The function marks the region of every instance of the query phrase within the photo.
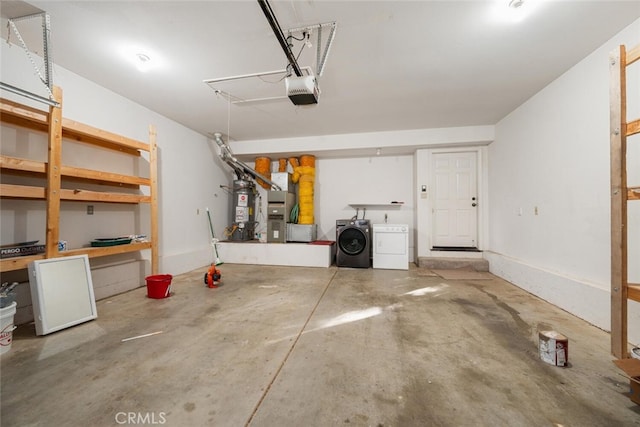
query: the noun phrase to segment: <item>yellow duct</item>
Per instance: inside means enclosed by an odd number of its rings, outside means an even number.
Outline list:
[[[292,158],[289,158],[289,162],[293,168],[292,181],[294,184],[298,183],[300,176],[298,169],[300,165],[298,159],[294,157],[290,157]]]
[[[271,159],[268,157],[257,157],[255,160],[255,171],[264,177],[270,180],[271,178]],[[268,190],[271,188],[271,185],[257,178],[256,182],[264,188]]]
[[[299,209],[298,224],[314,224],[314,192],[315,170],[315,156],[311,155],[304,155],[300,157],[300,165],[298,168],[294,168],[294,177],[298,174],[299,189],[298,191],[299,195],[298,205],[299,203]]]

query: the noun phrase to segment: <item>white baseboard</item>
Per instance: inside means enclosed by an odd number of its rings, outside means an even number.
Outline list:
[[[210,265],[215,260],[211,246],[209,246],[200,250],[176,254],[166,254],[162,256],[159,261],[159,269],[158,274],[169,274],[176,275],[181,274]]]
[[[93,268],[91,272],[94,289],[95,299],[99,300],[134,289],[145,285],[145,260],[140,260],[101,267]]]
[[[484,257],[490,262],[490,272],[529,292],[602,329],[610,332],[611,328],[610,307],[610,291],[587,282],[565,276],[560,273],[548,271],[528,264],[523,261],[490,251],[484,251]],[[628,309],[628,339],[631,344],[640,344],[640,304],[630,301]]]

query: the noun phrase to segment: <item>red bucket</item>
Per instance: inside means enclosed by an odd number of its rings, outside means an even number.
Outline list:
[[[168,274],[164,274],[160,275],[154,275],[146,277],[146,280],[148,295],[149,298],[162,299],[170,296],[170,289],[171,285],[172,275]]]

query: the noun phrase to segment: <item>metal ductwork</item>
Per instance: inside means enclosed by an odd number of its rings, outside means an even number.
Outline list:
[[[224,142],[220,133],[215,133],[214,138],[216,143],[220,149],[219,157],[232,168],[238,178],[233,181],[230,210],[230,216],[233,220],[232,224],[224,230],[230,241],[242,241],[253,240],[255,235],[256,221],[254,208],[257,194],[255,180],[261,180],[271,185],[271,191],[281,191],[281,187],[241,161],[235,158],[229,146]]]
[[[220,133],[215,133],[214,138],[216,143],[220,148],[220,158],[233,169],[239,180],[244,180],[246,181],[259,179],[271,185],[271,189],[274,191],[281,191],[281,188],[277,184],[256,171],[240,160],[236,159],[227,143],[224,142]]]

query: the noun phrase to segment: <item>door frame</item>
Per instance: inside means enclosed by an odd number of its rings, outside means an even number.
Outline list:
[[[488,228],[488,146],[463,146],[459,147],[425,149],[417,150],[415,158],[416,215],[415,219],[416,241],[417,251],[416,258],[421,257],[482,257],[482,252],[432,251],[433,244],[432,236],[434,222],[432,191],[434,187],[433,176],[431,169],[434,154],[441,153],[475,152],[477,165],[478,212],[477,225],[477,247],[479,251],[485,250],[487,246]],[[423,185],[426,185],[426,195],[422,190]]]

